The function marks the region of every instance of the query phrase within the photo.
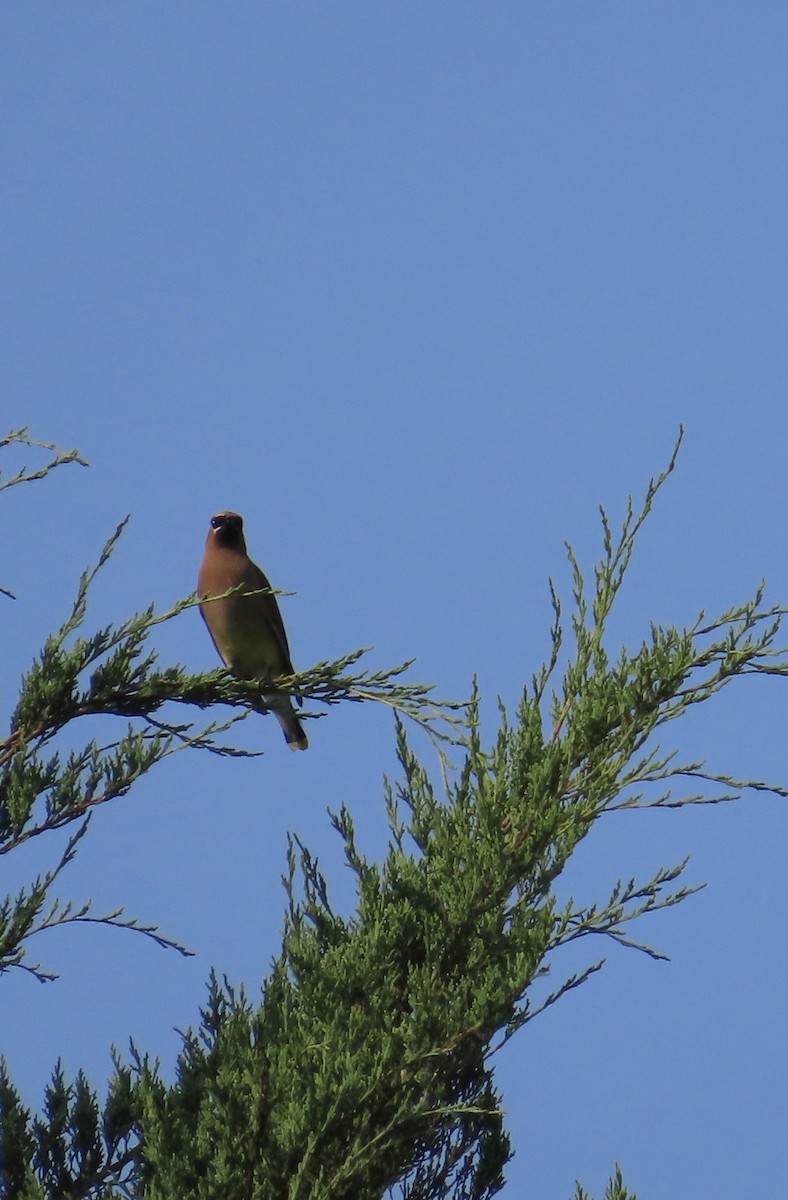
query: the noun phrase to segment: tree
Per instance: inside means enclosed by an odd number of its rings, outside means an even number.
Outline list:
[[[680,883],[685,863],[658,870],[650,879],[615,882],[605,900],[587,905],[559,905],[554,886],[593,823],[612,811],[721,802],[752,788],[786,794],[782,787],[715,774],[697,762],[680,762],[656,740],[663,727],[747,674],[788,674],[788,663],[774,643],[786,610],[764,604],[761,589],[748,603],[685,629],[654,627],[641,646],[612,658],[605,645],[608,621],[644,520],[676,461],[680,438],[668,467],[649,487],[641,509],[629,505],[618,537],[602,512],[603,548],[590,595],[571,549],[573,577],[572,648],[565,651],[562,608],[553,589],[552,655],[527,685],[513,720],[502,710],[494,745],[482,745],[477,694],[465,706],[440,704],[395,672],[348,674],[362,652],[278,682],[279,686],[314,702],[379,698],[397,709],[397,749],[403,777],[384,794],[391,836],[384,861],[370,862],[357,846],[350,811],[330,814],[356,882],[357,907],[350,919],[333,912],[327,881],[307,846],[291,840],[286,878],[287,908],[282,945],[257,1006],[227,981],[212,977],[199,1029],[186,1035],[171,1085],[143,1052],[117,1064],[107,1095],[100,1101],[82,1074],[69,1083],[56,1068],[39,1117],[26,1111],[5,1070],[0,1073],[0,1187],[7,1198],[106,1197],[355,1200],[391,1195],[406,1200],[485,1200],[501,1188],[510,1151],[494,1076],[494,1053],[528,1022],[603,967],[597,959],[538,999],[535,986],[550,974],[552,956],[560,946],[595,934],[660,957],[629,931],[643,915],[685,900],[695,889]],[[121,795],[165,756],[184,746],[222,754],[243,752],[221,740],[234,721],[261,706],[255,687],[216,672],[191,677],[180,666],[160,671],[143,645],[150,628],[195,602],[191,597],[159,617],[152,610],[89,637],[78,636],[94,571],[84,574],[72,613],[26,676],[7,740],[0,744],[0,854],[51,829],[76,823],[68,850],[54,869],[0,909],[0,968],[43,969],[24,962],[28,940],[38,929],[71,920],[93,919],[141,928],[118,912],[92,918],[85,907],[46,907],[50,886],[85,836],[91,807]],[[110,746],[89,745],[63,760],[48,747],[79,713],[98,711],[132,720],[126,733]],[[406,735],[405,718],[415,718],[431,732],[443,765],[439,787],[417,759]],[[197,727],[172,718],[171,705],[211,706],[232,705],[231,720]],[[630,1197],[617,1168],[605,1194],[608,1200]],[[60,454],[36,476],[78,457]],[[689,783],[698,790],[674,796],[671,787]],[[116,546],[117,532],[102,553],[101,567]],[[156,929],[141,932],[171,945]],[[589,1200],[579,1184],[574,1200]]]

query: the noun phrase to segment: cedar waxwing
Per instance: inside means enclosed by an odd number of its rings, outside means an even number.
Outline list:
[[[239,592],[233,595],[200,604],[200,609],[216,648],[226,667],[238,678],[268,682],[276,676],[294,674],[283,622],[275,596],[260,593],[253,595]],[[243,584],[252,592],[271,587],[267,578],[247,554],[242,517],[234,512],[221,512],[211,519],[198,581],[198,597],[221,596],[231,588]],[[308,746],[307,737],[297,717],[290,696],[272,694],[264,696],[264,701],[276,715],[291,750],[305,750]]]

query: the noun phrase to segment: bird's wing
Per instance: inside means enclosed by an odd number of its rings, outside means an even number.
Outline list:
[[[295,673],[292,663],[285,628],[275,595],[262,595],[258,598],[261,603],[261,610],[264,614],[265,619],[279,646],[285,662],[285,669],[283,673],[290,674]],[[244,574],[244,583],[254,590],[271,586],[267,578],[260,568],[250,560]]]

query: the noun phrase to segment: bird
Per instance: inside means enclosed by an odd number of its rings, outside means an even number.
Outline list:
[[[224,510],[211,518],[198,580],[198,595],[201,613],[218,653],[228,670],[237,678],[268,683],[277,676],[294,674],[285,628],[275,596],[259,591],[271,587],[264,573],[248,556],[241,515]],[[291,750],[306,750],[309,742],[289,696],[279,693],[264,695],[266,705],[276,716]],[[229,596],[224,595],[230,588],[242,586],[246,589]]]

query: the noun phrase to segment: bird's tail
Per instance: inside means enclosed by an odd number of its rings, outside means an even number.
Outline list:
[[[306,734],[296,714],[289,696],[275,695],[269,694],[264,697],[266,704],[275,715],[282,729],[286,741],[291,750],[306,750],[309,744]]]

